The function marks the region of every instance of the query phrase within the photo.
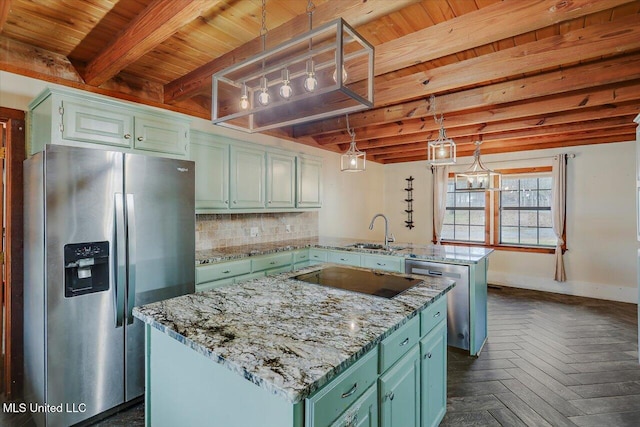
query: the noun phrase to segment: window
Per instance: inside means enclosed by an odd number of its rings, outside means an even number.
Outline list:
[[[526,250],[549,250],[555,247],[557,240],[552,227],[551,210],[551,194],[552,182],[551,167],[540,167],[536,168],[524,168],[502,171],[502,192],[456,192],[452,173],[449,178],[446,212],[442,232],[442,241],[474,243],[496,247],[532,248]]]
[[[550,173],[525,176],[503,177],[502,185],[503,189],[500,193],[500,211],[499,244],[505,244],[531,246],[542,246],[555,247],[557,240],[552,227],[551,210],[551,195],[552,179]]]
[[[442,240],[477,242],[484,243],[486,238],[486,198],[484,192],[455,192],[455,182],[450,178],[447,191],[447,204],[442,233]]]

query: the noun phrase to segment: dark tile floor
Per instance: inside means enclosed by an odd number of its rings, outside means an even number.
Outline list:
[[[508,288],[489,290],[489,339],[479,358],[468,357],[464,352],[449,348],[447,413],[441,426],[608,426],[640,426],[640,365],[638,361],[637,305]],[[103,427],[129,427],[144,426],[144,404],[140,403],[93,425]],[[8,414],[0,411],[0,427],[32,427],[33,423],[28,414]]]

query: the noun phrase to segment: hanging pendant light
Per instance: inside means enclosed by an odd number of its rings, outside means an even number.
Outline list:
[[[340,17],[314,29],[312,19],[315,6],[311,0],[307,0],[307,12],[310,31],[267,49],[266,0],[262,0],[262,27],[260,33],[262,40],[262,52],[217,72],[212,77],[212,123],[252,133],[315,121],[363,110],[373,107],[374,83],[374,48]],[[263,77],[268,83],[266,91]]]
[[[293,90],[290,85],[290,79],[289,70],[286,68],[282,70],[282,80],[283,82],[281,87],[280,88],[279,93],[282,98],[287,100],[290,99],[293,94]]]
[[[347,123],[347,131],[351,137],[350,147],[345,153],[341,155],[341,171],[346,172],[363,172],[366,168],[366,153],[358,150],[355,140],[355,131],[349,128],[348,113],[346,117]]]
[[[440,126],[438,138],[433,141],[428,141],[428,160],[431,165],[451,165],[456,164],[456,145],[454,141],[446,136],[446,131],[443,122],[443,114],[441,113],[439,118],[437,118],[435,105],[436,101],[435,96],[431,94],[429,108],[432,110],[435,122]]]
[[[501,174],[486,167],[482,162],[480,158],[480,146],[482,141],[475,141],[476,147],[474,153],[474,161],[470,168],[461,173],[455,173],[455,191],[499,191],[501,188]]]

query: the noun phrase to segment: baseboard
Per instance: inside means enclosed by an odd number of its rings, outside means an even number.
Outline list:
[[[495,285],[556,293],[577,296],[638,304],[638,287],[629,287],[577,281],[558,282],[545,278],[488,271],[488,282]]]

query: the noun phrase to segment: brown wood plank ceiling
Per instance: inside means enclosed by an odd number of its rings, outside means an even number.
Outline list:
[[[426,159],[426,140],[437,138],[438,130],[429,107],[429,95],[436,95],[437,113],[444,112],[446,133],[456,141],[460,157],[473,154],[473,141],[483,140],[483,154],[624,141],[635,139],[634,117],[640,113],[640,0],[314,0],[314,27],[341,16],[375,46],[375,107],[349,116],[360,149],[367,151],[367,158],[384,164]],[[211,74],[261,51],[261,0],[248,0],[3,0],[0,4],[0,69],[10,72],[210,119]],[[343,116],[271,131],[277,136],[337,152],[345,151],[350,140]],[[267,0],[268,48],[308,31],[307,0]]]

